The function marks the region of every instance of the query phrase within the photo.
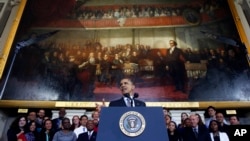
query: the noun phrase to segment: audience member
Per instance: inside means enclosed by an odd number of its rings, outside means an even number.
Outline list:
[[[229,141],[228,135],[224,132],[221,132],[220,129],[220,124],[219,122],[215,120],[211,120],[209,126],[210,136],[212,141]]]
[[[36,130],[36,122],[34,121],[32,121],[28,124],[27,129],[27,133],[25,133],[26,141],[37,141],[38,139],[37,138],[38,134]]]
[[[36,112],[34,111],[29,111],[27,118],[29,124],[31,121],[35,121],[36,119]]]
[[[14,120],[10,126],[10,127],[7,132],[7,135],[8,141],[26,141],[25,133],[27,132],[27,120],[26,116],[21,116],[19,117],[18,117]]]
[[[77,141],[96,141],[97,132],[95,131],[94,130],[94,125],[95,127],[93,120],[88,120],[87,124],[86,125],[88,131],[83,133],[79,135]]]
[[[173,118],[169,115],[165,115],[164,118],[165,116],[165,120],[166,128],[168,128],[170,123],[172,119]]]
[[[81,123],[80,125],[80,120],[78,115],[74,115],[72,118],[72,124],[70,130],[74,131],[76,128],[80,127]]]
[[[88,116],[86,115],[82,115],[80,118],[80,122],[81,126],[80,126],[74,130],[74,132],[78,138],[79,134],[86,132],[87,132],[86,124],[88,120]]]
[[[231,115],[229,118],[230,125],[239,125],[240,123],[239,117],[236,115]]]
[[[211,141],[210,135],[208,130],[205,125],[199,125],[199,117],[197,115],[193,114],[191,116],[190,114],[191,126],[192,127],[185,127],[185,129],[184,129],[182,137],[183,141]]]
[[[66,113],[65,109],[64,108],[60,108],[59,111],[58,115],[59,113],[59,117],[52,120],[53,125],[52,123],[52,125],[54,130],[57,131],[61,130],[62,124],[63,123],[61,123],[63,118],[65,117]]]
[[[229,125],[225,124],[224,121],[225,121],[224,114],[220,112],[217,112],[216,115],[216,119],[219,123],[221,127],[221,130],[222,132],[226,132],[228,135],[229,131]]]
[[[76,141],[77,138],[75,133],[74,132],[70,130],[71,125],[70,120],[69,118],[63,118],[62,121],[62,129],[56,132],[53,138],[53,141]]]
[[[179,141],[181,139],[179,134],[177,130],[177,126],[175,122],[174,121],[170,121],[169,125],[168,126],[168,130],[167,128],[168,133],[169,141]]]
[[[43,109],[39,109],[37,115],[37,117],[35,121],[36,121],[37,128],[37,132],[40,132],[42,128],[43,122],[45,115],[45,110]]]
[[[187,119],[188,118],[188,114],[186,112],[182,112],[184,113],[181,113],[181,122],[178,126],[178,128],[183,128],[185,124],[184,122],[186,118]]]
[[[55,132],[52,127],[52,121],[51,119],[48,119],[44,120],[43,128],[40,133],[39,136],[38,141],[52,141],[54,136]]]
[[[209,126],[211,120],[215,120],[216,118],[216,111],[215,107],[211,106],[209,106],[206,111],[209,117],[208,116],[208,120],[207,118],[205,122],[206,127],[210,127]]]

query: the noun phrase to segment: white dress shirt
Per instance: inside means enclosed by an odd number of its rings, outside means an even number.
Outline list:
[[[87,132],[87,128],[81,125],[81,126],[75,129],[74,132],[76,135],[78,139],[79,134],[86,132]]]

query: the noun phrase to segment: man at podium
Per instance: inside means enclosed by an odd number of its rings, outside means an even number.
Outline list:
[[[121,98],[110,102],[109,107],[105,107],[103,100],[103,105],[97,105],[101,113],[100,122],[98,129],[97,141],[107,141],[105,140],[114,141],[129,141],[127,140],[134,141],[142,141],[147,140],[151,141],[155,140],[160,141],[169,141],[164,119],[162,111],[162,107],[146,107],[145,102],[135,99],[138,97],[138,93],[134,93],[135,86],[130,78],[123,78],[120,82],[120,89],[122,94]]]
[[[112,101],[109,103],[109,107],[144,107],[146,106],[145,102],[135,99],[136,98],[140,95],[136,94],[138,93],[134,93],[135,86],[131,79],[129,78],[123,78],[120,82],[120,89],[123,95],[120,99]]]

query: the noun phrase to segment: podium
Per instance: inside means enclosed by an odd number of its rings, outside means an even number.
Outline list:
[[[162,109],[162,107],[104,107],[101,111],[99,124],[97,136],[96,140],[99,141],[168,141],[168,135],[166,126]]]

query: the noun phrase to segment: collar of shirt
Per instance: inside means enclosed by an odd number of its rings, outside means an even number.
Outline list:
[[[93,129],[92,131],[88,131],[88,135],[92,135],[93,133]]]

